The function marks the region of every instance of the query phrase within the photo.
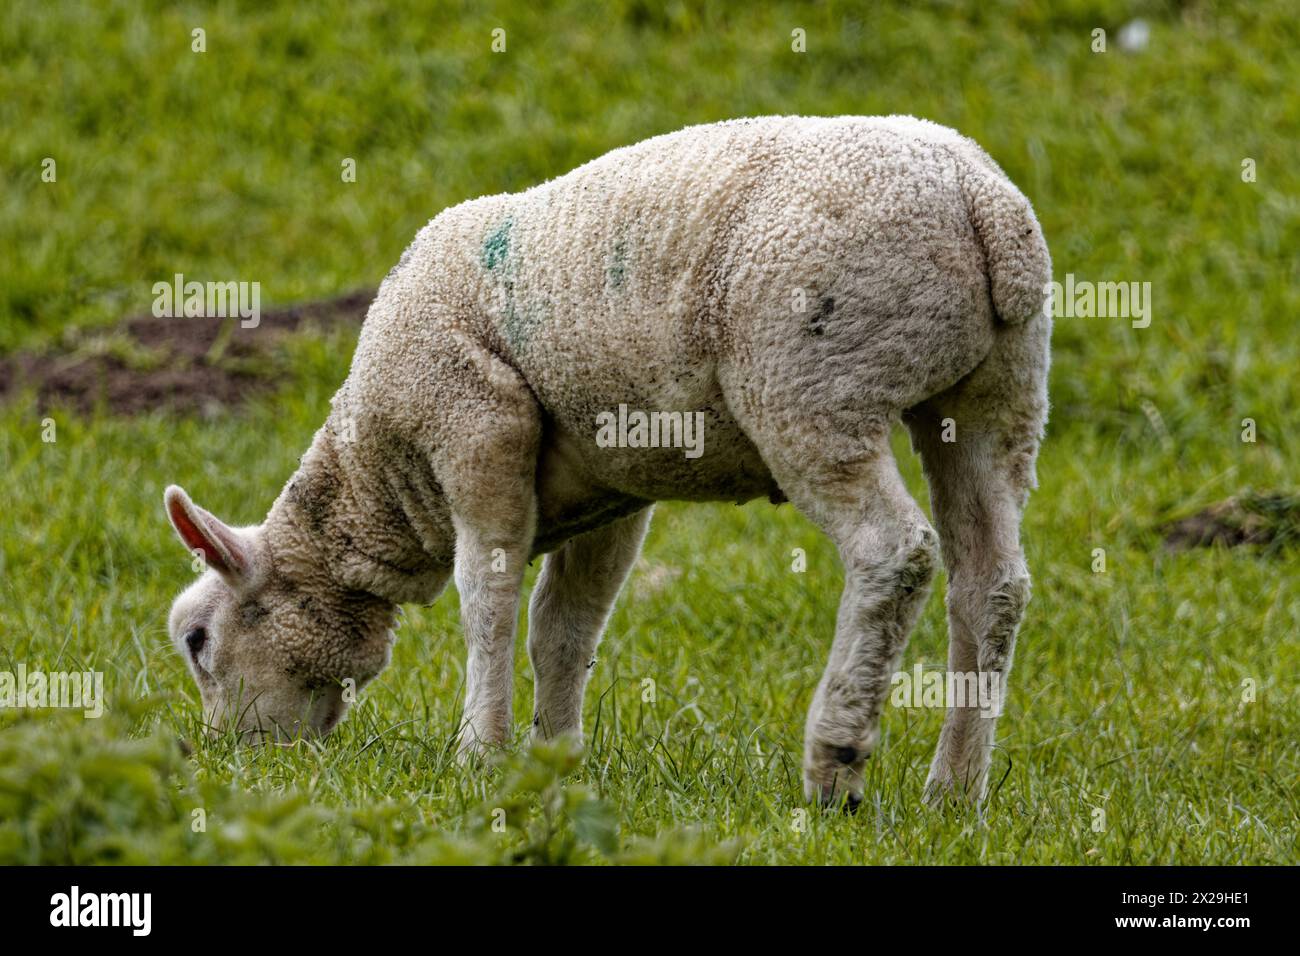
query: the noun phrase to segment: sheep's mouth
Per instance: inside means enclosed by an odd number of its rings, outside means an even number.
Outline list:
[[[329,734],[341,721],[347,709],[341,693],[328,691],[313,700],[306,715],[305,726],[318,736],[323,737]]]
[[[190,664],[196,680],[201,684],[206,684],[211,687],[217,687],[217,682],[213,675],[209,672],[196,660],[191,657]]]
[[[332,704],[326,713],[319,727],[318,733],[323,737],[333,731],[341,720],[343,715],[343,707],[339,704]]]

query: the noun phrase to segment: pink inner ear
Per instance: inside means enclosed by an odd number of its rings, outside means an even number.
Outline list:
[[[217,544],[219,532],[198,516],[191,517],[182,500],[175,498],[169,502],[169,515],[175,528],[186,545],[192,551],[197,550],[202,551],[206,564],[224,574],[241,574],[244,569],[231,563]],[[238,551],[235,542],[222,541],[229,553],[238,561]]]

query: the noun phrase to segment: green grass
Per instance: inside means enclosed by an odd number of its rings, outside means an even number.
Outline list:
[[[262,281],[264,305],[378,283],[418,227],[445,205],[477,194],[524,187],[614,147],[689,123],[757,113],[916,113],[977,137],[1035,202],[1061,277],[1152,282],[1153,324],[1061,319],[1055,338],[1052,421],[1024,531],[1035,582],[994,762],[994,790],[982,815],[932,812],[919,799],[940,713],[888,708],[858,816],[800,814],[800,739],[804,711],[828,650],[841,576],[832,546],[788,506],[661,506],[639,567],[613,617],[588,696],[586,756],[553,751],[466,771],[450,758],[464,668],[454,591],[432,608],[408,608],[392,664],[327,743],[241,752],[219,740],[183,757],[174,738],[196,739],[198,696],[163,626],[171,597],[191,576],[160,510],[162,487],[177,480],[228,521],[257,522],[296,463],[346,372],[352,342],[345,334],[299,341],[290,355],[295,375],[275,399],[211,419],[79,417],[20,400],[0,408],[0,669],[103,670],[113,706],[101,722],[47,713],[0,715],[0,862],[198,862],[728,860],[752,863],[1295,863],[1300,806],[1300,600],[1296,549],[1163,552],[1160,523],[1245,489],[1296,489],[1300,203],[1299,32],[1288,4],[1031,4],[870,6],[613,4],[450,4],[437,14],[364,2],[271,9],[252,3],[147,7],[18,1],[7,6],[0,41],[4,189],[0,212],[0,350],[38,346],[149,308],[151,283],[171,276]],[[939,583],[903,660],[941,666],[946,642]],[[1153,25],[1145,52],[1121,52],[1115,31],[1139,13]],[[516,713],[531,712],[531,678],[520,646]],[[896,445],[911,487],[924,498],[920,472],[901,438]],[[1108,29],[1110,52],[1089,51],[1091,28]],[[206,28],[208,53],[189,52],[191,27]],[[789,52],[792,28],[807,30],[808,53]],[[507,28],[507,53],[488,52],[495,26]],[[58,160],[58,182],[40,181],[42,157]],[[340,181],[342,158],[357,159],[357,183]],[[807,549],[807,573],[790,571],[794,547]],[[1239,440],[1244,417],[1257,421],[1258,442]],[[1258,181],[1241,181],[1242,158],[1256,159]],[[40,440],[45,417],[55,418],[57,442]],[[1106,549],[1106,573],[1092,573],[1094,548]],[[506,832],[491,829],[494,808],[506,808]],[[192,831],[195,808],[206,809],[207,831]]]

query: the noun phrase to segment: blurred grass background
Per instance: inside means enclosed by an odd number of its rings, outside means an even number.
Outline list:
[[[608,858],[662,832],[692,831],[660,857],[687,859],[732,840],[742,862],[1294,862],[1300,801],[1297,556],[1241,550],[1164,554],[1156,525],[1244,488],[1295,488],[1300,224],[1300,31],[1292,4],[1137,3],[823,4],[482,3],[150,4],[13,1],[0,12],[0,164],[0,352],[43,347],[149,309],[152,283],[171,277],[261,282],[264,306],[376,285],[420,226],[445,206],[476,195],[524,188],[616,147],[693,123],[764,113],[910,113],[952,126],[980,141],[1035,203],[1061,278],[1152,282],[1153,323],[1135,330],[1123,319],[1063,319],[1056,323],[1052,422],[1024,532],[1036,591],[1023,631],[993,775],[1005,774],[984,818],[938,816],[917,805],[940,714],[888,709],[863,811],[854,820],[815,815],[796,828],[802,717],[828,648],[840,581],[834,549],[790,508],[665,505],[604,643],[587,704],[593,748],[576,771],[619,827],[613,849],[581,799],[572,806],[585,842]],[[77,416],[19,401],[0,408],[0,668],[103,669],[118,705],[146,695],[156,706],[79,734],[0,714],[0,860],[118,860],[83,834],[42,843],[45,797],[5,803],[4,796],[86,790],[90,817],[120,831],[138,859],[325,860],[444,859],[438,852],[369,853],[368,843],[464,834],[472,860],[510,860],[515,847],[561,845],[568,831],[529,836],[526,824],[546,800],[531,789],[509,834],[481,831],[481,812],[513,786],[507,770],[466,774],[447,760],[464,666],[453,592],[432,609],[409,609],[393,665],[327,745],[242,755],[217,743],[176,764],[166,746],[121,751],[119,737],[194,736],[198,698],[164,631],[167,604],[190,574],[160,510],[161,488],[175,480],[230,522],[257,522],[294,465],[346,372],[353,337],[339,332],[290,345],[293,373],[276,399],[212,418]],[[308,826],[267,824],[276,836],[198,854],[187,839],[149,844],[148,833],[189,823],[151,798],[124,797],[77,761],[78,747],[96,747],[94,767],[139,765],[166,793],[228,806],[185,776],[234,788],[225,823],[304,798],[343,836],[313,847]],[[940,597],[932,597],[903,663],[942,667],[946,635]],[[69,777],[41,792],[30,781],[35,759],[65,747]],[[1137,17],[1151,28],[1145,49],[1123,50],[1117,33]],[[517,713],[529,713],[532,684],[520,649]],[[918,468],[901,440],[898,450],[911,486],[924,498]],[[794,547],[808,550],[808,574],[789,571]],[[58,442],[41,442],[42,419],[54,415]],[[1257,421],[1258,442],[1239,440],[1244,417]],[[41,182],[43,158],[56,159],[57,183]],[[191,52],[193,28],[205,29],[207,53]],[[791,52],[793,29],[806,30],[807,53]],[[1093,29],[1107,30],[1107,52],[1092,53]],[[1090,570],[1097,547],[1107,550],[1106,574]],[[356,183],[341,180],[343,159],[356,159]],[[495,28],[506,30],[506,52],[490,52]],[[1242,159],[1255,160],[1257,181],[1242,182]],[[644,679],[655,680],[657,701],[641,701]]]

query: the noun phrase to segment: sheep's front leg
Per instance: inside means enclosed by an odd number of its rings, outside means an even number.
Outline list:
[[[611,608],[640,549],[652,510],[648,508],[607,526],[573,538],[547,555],[530,603],[528,649],[535,676],[534,737],[545,738],[567,733],[580,735],[583,698],[595,652]]]
[[[461,615],[468,652],[460,749],[461,756],[481,750],[485,745],[505,743],[512,731],[513,654],[523,573],[531,550],[534,508],[531,500],[523,512],[507,508],[492,521],[471,521],[455,515],[456,534],[455,579],[461,602]],[[513,510],[514,520],[507,519]]]

